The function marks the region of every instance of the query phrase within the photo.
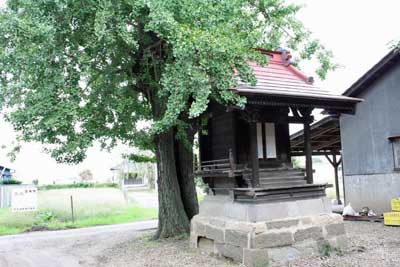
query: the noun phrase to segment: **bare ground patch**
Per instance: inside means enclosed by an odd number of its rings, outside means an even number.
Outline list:
[[[195,250],[189,248],[189,243],[187,239],[173,239],[157,241],[150,240],[153,233],[149,232],[139,237],[134,237],[127,241],[119,244],[105,251],[103,255],[98,257],[99,266],[108,266],[147,267],[168,267],[190,267],[194,266],[215,267],[232,267],[243,266],[228,260],[210,256],[199,253]]]

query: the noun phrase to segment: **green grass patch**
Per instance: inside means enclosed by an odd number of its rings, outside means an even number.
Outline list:
[[[96,183],[78,182],[80,183],[66,184],[54,184],[39,186],[39,190],[48,190],[61,189],[80,188],[117,188],[120,186],[116,183]]]
[[[20,213],[14,213],[9,209],[0,209],[0,235],[20,233],[34,227],[43,227],[51,229],[61,229],[113,224],[130,222],[157,218],[157,210],[153,208],[144,208],[139,206],[135,203],[126,203],[120,190],[111,188],[101,188],[99,189],[63,189],[40,191],[38,193],[38,211],[34,212]],[[74,214],[75,220],[73,224],[72,220],[70,199],[72,195],[74,203]]]

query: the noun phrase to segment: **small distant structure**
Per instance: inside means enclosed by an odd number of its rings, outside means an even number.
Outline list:
[[[122,189],[135,189],[154,188],[154,183],[156,175],[155,167],[155,163],[138,163],[127,160],[125,160],[120,164],[115,166],[110,169],[113,173],[113,179],[112,177],[113,182],[119,181]]]
[[[0,208],[5,208],[12,207],[12,212],[20,212],[35,211],[37,208],[37,190],[36,186],[27,184],[20,184],[20,182],[16,180],[14,176],[15,170],[4,166],[0,165]],[[11,181],[8,183],[6,182]]]
[[[12,180],[13,178],[13,173],[16,171],[12,169],[4,166],[0,165],[0,182]]]

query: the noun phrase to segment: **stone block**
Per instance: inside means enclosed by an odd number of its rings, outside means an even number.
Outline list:
[[[296,226],[298,225],[299,221],[298,219],[292,219],[290,220],[286,220],[274,221],[268,222],[266,223],[267,229],[274,229],[287,228],[291,227]]]
[[[301,218],[301,224],[303,225],[307,225],[312,224],[312,220],[311,217],[305,217]]]
[[[247,248],[249,243],[249,232],[245,231],[241,231],[237,230],[226,229],[225,232],[225,242],[228,243],[238,246],[242,247],[243,248]]]
[[[216,227],[210,225],[206,225],[205,234],[206,237],[215,241],[222,242],[224,242],[224,229]]]
[[[342,216],[338,214],[330,213],[332,214],[320,214],[312,217],[313,224],[318,225],[324,225],[331,224],[342,223],[343,221]]]
[[[269,248],[286,246],[291,245],[294,243],[293,236],[291,232],[279,232],[275,233],[265,233],[257,235],[254,236],[254,240],[251,243],[252,247],[257,248]]]
[[[244,249],[243,252],[243,264],[247,267],[264,267],[268,266],[269,261],[268,250],[266,249]]]
[[[263,223],[254,223],[253,226],[253,230],[254,234],[257,234],[262,233],[268,230],[267,229],[266,223],[262,222]]]
[[[276,203],[269,203],[253,205],[249,205],[248,210],[248,220],[251,222],[255,222],[275,220],[283,218],[287,218],[289,215],[289,205],[292,205],[288,202],[278,202]]]
[[[191,232],[194,232],[196,235],[201,236],[205,236],[205,232],[206,226],[203,222],[199,221],[192,221],[191,224]]]
[[[296,248],[289,246],[285,246],[287,247],[272,248],[268,250],[269,259],[271,263],[278,263],[282,264],[282,263],[286,262],[300,258],[300,253]]]
[[[319,251],[319,241],[311,240],[306,240],[308,241],[298,242],[293,245],[293,246],[299,253],[301,257],[304,257],[317,256],[320,254]]]
[[[336,223],[338,224],[333,224],[325,225],[325,227],[328,239],[329,238],[331,237],[345,235],[345,228],[344,223]]]
[[[327,213],[327,212],[324,205],[324,198],[316,198],[314,199],[307,199],[299,201],[290,202],[289,207],[289,212],[287,217],[311,216],[316,214]]]
[[[312,216],[317,214],[326,213],[326,214],[330,213],[325,206],[326,198],[307,199],[287,202],[289,201],[269,203],[248,204],[235,202],[228,196],[219,196],[207,196],[201,204],[200,207],[200,216],[209,218],[218,217],[228,218],[240,221],[255,222],[262,222],[274,220],[284,220],[287,218],[292,218],[306,216]]]
[[[295,234],[294,235],[294,240],[297,242],[299,242],[311,239],[312,240],[318,240],[323,238],[323,232],[321,227],[319,226],[314,226],[309,228],[301,229],[297,230]]]
[[[221,218],[210,218],[209,223],[210,225],[215,226],[219,228],[224,228],[226,224],[226,220],[225,220]]]
[[[221,256],[223,256],[231,259],[237,262],[242,262],[243,258],[243,248],[229,244],[224,244],[215,242],[215,252]]]
[[[255,227],[256,224],[255,223],[251,223],[240,221],[232,221],[230,220],[226,222],[225,227],[227,229],[236,230],[246,232],[252,232]]]
[[[198,238],[199,238],[195,233],[191,232],[190,234],[189,243],[190,248],[194,248],[194,249],[198,248]]]
[[[198,239],[198,248],[200,251],[211,255],[212,254],[214,253],[214,241],[206,238],[201,237],[199,238]]]

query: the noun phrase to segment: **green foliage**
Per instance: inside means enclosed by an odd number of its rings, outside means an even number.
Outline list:
[[[243,81],[254,84],[256,80],[247,62],[251,60],[267,65],[267,58],[252,48],[275,49],[279,46],[291,49],[299,60],[314,58],[321,63],[317,73],[323,79],[328,70],[335,67],[331,62],[331,54],[317,41],[311,38],[310,34],[296,18],[299,6],[286,4],[281,0],[123,0],[119,1],[67,0],[59,1],[9,0],[6,7],[0,11],[0,105],[7,113],[7,118],[18,132],[20,141],[38,141],[48,145],[47,150],[58,162],[75,163],[84,160],[87,148],[97,141],[106,149],[114,146],[118,141],[144,149],[154,150],[154,135],[172,127],[177,127],[181,137],[185,129],[191,128],[203,116],[210,101],[243,107],[247,100],[231,91],[237,84],[236,74]],[[142,127],[144,121],[150,122]]]
[[[17,185],[22,184],[22,182],[17,180],[11,179],[12,180],[8,180],[0,181],[0,184],[7,185]]]
[[[66,184],[58,184],[44,185],[39,187],[39,190],[48,190],[59,189],[78,188],[117,188],[119,187],[117,183],[96,183],[78,182],[80,183]]]
[[[125,173],[124,174],[124,179],[128,179],[131,178],[136,179],[138,177],[138,173],[134,172],[127,172]]]
[[[127,155],[124,155],[122,156],[132,162],[139,163],[146,163],[150,162],[151,163],[155,163],[156,161],[156,160],[155,156],[144,155],[140,154],[131,154]]]
[[[299,157],[292,157],[292,161],[291,159],[294,168],[302,168],[305,166],[302,166],[301,159],[300,161]]]
[[[54,216],[53,212],[49,211],[44,211],[46,212],[41,212],[37,214],[37,218],[39,219],[40,223],[47,223],[51,221],[55,218],[55,214]]]
[[[201,189],[204,193],[205,192],[208,190],[208,185],[205,183],[204,182],[202,178],[200,177],[195,177],[195,181],[196,187]]]
[[[332,245],[328,243],[325,243],[320,246],[320,252],[321,256],[328,257],[329,257],[334,253],[338,256],[343,256],[344,254],[343,250],[338,246],[339,247],[332,246]]]
[[[39,191],[38,196],[38,212],[13,213],[9,208],[0,209],[0,235],[20,233],[29,230],[63,229],[99,225],[123,223],[139,220],[157,219],[157,209],[151,208],[143,208],[134,203],[126,203],[121,195],[121,190],[106,188],[104,189],[75,189],[53,190]],[[71,223],[70,196],[74,195],[75,224]]]
[[[39,184],[39,180],[38,179],[34,179],[32,182],[33,185],[38,186]]]

